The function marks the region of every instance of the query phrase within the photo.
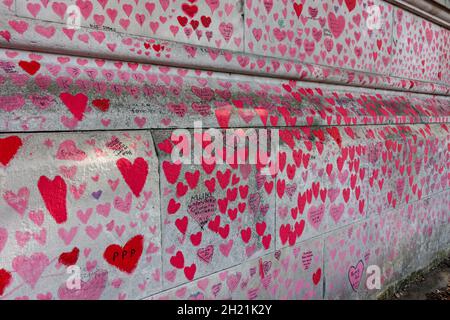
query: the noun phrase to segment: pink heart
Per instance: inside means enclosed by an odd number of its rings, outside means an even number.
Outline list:
[[[7,229],[3,228],[0,228],[0,253],[1,253],[6,244],[8,238],[8,234]]]
[[[22,216],[27,208],[28,207],[29,191],[27,187],[22,187],[17,193],[17,194],[11,191],[6,191],[4,195],[3,196],[4,200],[17,212]]]
[[[67,288],[66,284],[61,285],[58,291],[58,297],[62,300],[98,300],[101,296],[103,292],[106,287],[108,276],[108,272],[103,270],[97,270],[91,279],[87,281],[81,281],[80,286],[81,286],[80,290],[75,290]]]
[[[12,264],[13,268],[22,279],[34,289],[36,284],[39,280],[42,274],[46,268],[50,263],[48,257],[43,253],[36,253],[29,257],[25,256],[18,256],[13,260]]]

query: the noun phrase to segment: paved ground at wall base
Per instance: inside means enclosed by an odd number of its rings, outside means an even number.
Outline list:
[[[450,254],[442,260],[438,258],[425,269],[414,273],[399,282],[399,284],[386,290],[385,295],[380,299],[409,300],[450,300]]]

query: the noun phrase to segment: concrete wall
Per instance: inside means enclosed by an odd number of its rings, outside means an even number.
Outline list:
[[[215,0],[199,0],[189,3],[182,1],[149,1],[115,0],[103,1],[85,0],[73,1],[5,0],[0,5],[0,45],[11,47],[112,59],[227,71],[293,79],[347,84],[367,87],[384,88],[449,94],[449,34],[448,30],[382,1],[344,0],[302,0],[298,1],[276,0],[259,1]],[[70,5],[79,5],[80,29],[73,29],[68,9]]]
[[[0,109],[0,299],[168,299],[299,299],[374,298],[380,291],[366,288],[367,266],[378,265],[381,270],[382,288],[424,266],[440,252],[449,249],[450,194],[449,121],[450,116],[448,31],[382,1],[375,1],[382,13],[381,29],[370,30],[366,22],[369,4],[364,1],[252,1],[142,1],[75,1],[81,9],[81,29],[73,30],[66,25],[68,1],[2,1],[0,25]],[[170,138],[175,128],[187,128],[193,134],[194,121],[202,121],[203,128],[269,128],[280,133],[279,173],[262,175],[260,166],[245,164],[176,164],[170,157],[175,144]],[[68,265],[80,266],[83,290],[69,290],[66,285]]]

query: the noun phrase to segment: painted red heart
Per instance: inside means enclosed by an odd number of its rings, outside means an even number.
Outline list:
[[[87,106],[88,98],[85,94],[81,93],[79,93],[75,95],[73,95],[69,93],[61,93],[60,98],[66,106],[76,119],[80,121],[82,120]]]
[[[178,182],[176,189],[177,189],[177,197],[182,197],[186,194],[188,190],[188,186],[183,184],[182,182]]]
[[[338,128],[336,127],[330,127],[326,128],[327,132],[331,135],[338,145],[340,147],[341,147],[342,139]]]
[[[192,25],[193,30],[196,30],[197,29],[199,25],[199,21],[197,20],[191,20],[190,23],[191,27]]]
[[[355,7],[356,5],[356,0],[345,0],[346,5],[350,13]]]
[[[290,224],[284,224],[280,226],[279,233],[280,239],[283,245],[286,243],[289,237],[291,231],[291,227]]]
[[[100,110],[100,111],[105,112],[109,109],[110,105],[110,100],[108,99],[96,99],[92,101],[93,106]]]
[[[12,277],[10,272],[9,272],[4,269],[0,269],[0,296],[2,296],[6,287],[8,287],[11,282]]]
[[[182,252],[181,251],[177,251],[177,253],[173,256],[170,259],[170,264],[176,268],[181,269],[184,267],[184,256]]]
[[[264,221],[256,223],[256,231],[259,236],[263,236],[264,233],[266,229],[266,223],[267,222]]]
[[[196,5],[182,4],[182,8],[183,12],[191,18],[193,18],[198,11],[198,7]]]
[[[32,60],[31,62],[25,61],[24,62],[23,60],[19,62],[19,66],[25,71],[29,74],[32,75],[36,74],[39,70],[41,66],[39,62]]]
[[[251,230],[249,226],[248,228],[244,229],[241,230],[241,236],[244,243],[248,243],[251,237]]]
[[[321,268],[318,268],[314,274],[313,273],[312,278],[314,285],[316,285],[320,282],[321,276]]]
[[[185,173],[185,177],[188,184],[191,189],[195,189],[195,188],[197,185],[200,175],[200,171],[198,170],[197,169],[194,173],[188,172]]]
[[[59,262],[60,263],[66,266],[70,266],[75,265],[78,260],[79,254],[79,249],[76,247],[75,247],[69,252],[65,252],[60,255],[58,260]]]
[[[224,107],[225,108],[216,109],[215,112],[216,118],[218,123],[221,128],[228,128],[231,112],[229,109]]]
[[[269,235],[265,235],[262,239],[262,243],[264,247],[266,250],[270,247],[271,239],[271,234],[267,234]]]
[[[298,18],[301,14],[303,9],[303,4],[299,3],[293,3],[293,7],[295,12]]]
[[[143,250],[144,238],[142,235],[137,235],[129,240],[122,248],[120,245],[115,244],[108,246],[105,251],[103,256],[106,261],[113,266],[117,267],[120,270],[129,274],[130,274],[135,270],[137,266]]]
[[[185,234],[187,229],[188,224],[188,220],[187,216],[183,216],[185,217],[176,220],[175,223],[175,224],[179,231],[183,234]]]
[[[198,246],[201,243],[202,239],[202,232],[200,231],[194,234],[191,234],[190,239],[191,241],[194,246]]]
[[[305,226],[305,220],[302,219],[301,221],[297,222],[295,222],[294,228],[294,232],[296,236],[296,237],[300,238],[304,230]]]
[[[187,279],[190,281],[194,279],[196,271],[196,266],[197,265],[193,264],[190,266],[186,266],[184,269],[184,273]]]
[[[179,209],[181,205],[182,204],[178,203],[173,199],[170,199],[168,205],[167,210],[168,214],[175,214]]]
[[[177,19],[179,23],[182,27],[186,26],[187,22],[188,22],[188,18],[183,16],[178,16]]]
[[[55,220],[57,224],[61,224],[67,221],[67,209],[66,205],[67,187],[66,183],[61,176],[57,176],[52,180],[51,180],[45,176],[41,176],[38,181],[38,188],[40,192],[46,206],[49,212]]]
[[[116,164],[124,179],[127,184],[135,196],[139,197],[142,190],[146,182],[148,174],[148,163],[141,157],[134,159],[134,163],[131,163],[128,159],[124,158],[117,160]]]
[[[164,161],[162,165],[167,181],[171,184],[174,184],[178,179],[181,169],[181,163],[178,164],[169,162],[170,161]]]
[[[0,163],[2,163],[6,167],[9,163],[14,157],[19,149],[22,145],[22,140],[17,136],[12,136],[4,138],[0,138]]]
[[[202,23],[202,25],[206,28],[208,28],[211,23],[211,18],[207,16],[201,16],[201,19],[200,19]]]

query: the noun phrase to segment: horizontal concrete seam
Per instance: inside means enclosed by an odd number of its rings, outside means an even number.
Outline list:
[[[300,245],[310,241],[318,240],[324,240],[328,235],[332,233],[341,231],[347,228],[352,225],[361,224],[365,222],[369,222],[372,217],[366,217],[341,226],[337,228],[320,234],[307,239],[302,240],[297,242],[292,246],[284,246],[275,250],[276,251],[287,250],[291,248],[300,246]],[[256,258],[246,260],[242,263],[238,263],[229,267],[215,271],[210,274],[200,277],[194,280],[194,282],[203,279],[207,278],[215,274],[230,270],[245,263],[250,263],[271,255],[274,251],[272,251]],[[152,297],[175,289],[183,286],[188,283],[193,283],[191,282],[185,282],[172,287],[167,288],[159,292],[142,299],[143,300],[148,299]],[[450,187],[446,189],[429,195],[423,198],[413,201],[407,204],[413,204],[430,198],[443,193],[450,191]],[[323,259],[325,252],[325,245],[324,241],[323,241],[322,252],[322,256],[323,268],[325,268],[325,259]],[[394,209],[384,210],[381,214],[394,210],[397,210],[403,206],[398,206],[400,207]],[[323,291],[323,300],[325,296],[325,291]],[[325,276],[324,270],[323,272],[324,276]]]
[[[280,129],[282,130],[307,127],[308,128],[316,128],[339,127],[356,127],[379,126],[405,126],[428,125],[435,125],[450,124],[450,121],[443,121],[441,122],[433,122],[397,123],[393,122],[383,123],[354,124],[345,124],[327,125],[323,124],[319,125],[313,125],[285,126],[231,126],[224,128],[217,126],[209,126],[204,128],[219,129],[217,130],[238,129],[264,128],[271,129]],[[105,129],[95,129],[73,130],[69,130],[27,131],[0,131],[0,134],[10,134],[14,133],[19,134],[29,134],[33,133],[37,134],[56,133],[72,133],[95,132],[109,132],[132,131],[172,131],[178,129],[186,129],[188,130],[196,128],[194,127],[184,127],[162,128],[141,128]]]

